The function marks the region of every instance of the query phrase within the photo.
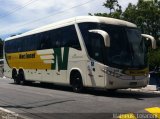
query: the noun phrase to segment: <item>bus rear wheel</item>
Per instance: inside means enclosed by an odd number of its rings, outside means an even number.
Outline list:
[[[13,69],[12,72],[12,79],[13,79],[15,84],[20,84],[20,81],[18,79],[18,75],[16,69]]]
[[[74,92],[78,93],[82,92],[84,88],[83,87],[82,78],[79,72],[72,72],[70,77],[71,79],[71,85]]]
[[[18,84],[20,84],[24,85],[25,83],[25,78],[23,70],[20,70],[18,74],[17,79]]]

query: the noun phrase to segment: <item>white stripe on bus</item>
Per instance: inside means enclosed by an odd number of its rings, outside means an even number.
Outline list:
[[[53,54],[54,54],[54,50],[52,49],[48,49],[46,50],[39,50],[38,49],[37,54],[40,55]]]
[[[54,60],[45,60],[43,61],[45,64],[49,64],[54,63]]]
[[[49,60],[54,59],[54,56],[52,55],[44,55],[39,57],[43,60]]]

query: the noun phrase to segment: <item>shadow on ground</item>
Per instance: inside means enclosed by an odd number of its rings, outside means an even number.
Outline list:
[[[151,92],[145,92],[139,91],[123,90],[112,91],[102,90],[93,89],[89,88],[85,88],[85,90],[80,94],[87,94],[97,96],[111,97],[118,98],[130,98],[138,100],[144,100],[146,98],[154,98],[158,97],[156,98],[160,97],[160,94],[156,93],[158,94]],[[61,86],[53,84],[47,83],[29,83],[22,86],[28,86],[41,88],[55,90],[70,92],[73,92],[72,88],[67,86]],[[13,83],[11,83],[14,85],[17,85]]]

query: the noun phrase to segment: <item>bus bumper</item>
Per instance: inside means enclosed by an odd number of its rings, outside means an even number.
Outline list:
[[[106,81],[106,88],[109,89],[120,89],[133,88],[137,88],[146,87],[148,85],[149,81],[149,77],[142,76],[138,78],[140,79],[135,79],[133,80],[130,76],[127,80],[127,78],[125,79],[117,78],[112,76],[108,76],[108,79]]]

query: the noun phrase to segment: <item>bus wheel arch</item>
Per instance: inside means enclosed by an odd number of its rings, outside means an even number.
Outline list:
[[[75,69],[73,69],[70,73],[70,84],[72,87],[74,92],[79,93],[83,91],[84,87],[83,88],[83,83],[82,76],[79,70]]]

